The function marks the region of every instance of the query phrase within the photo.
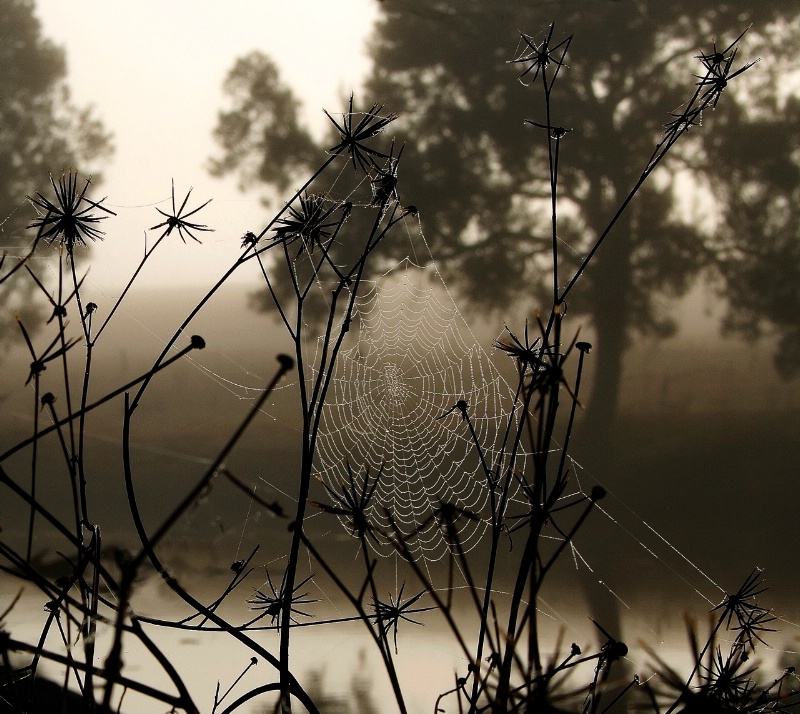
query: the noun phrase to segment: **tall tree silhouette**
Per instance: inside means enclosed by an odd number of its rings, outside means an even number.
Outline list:
[[[94,161],[108,155],[111,149],[110,138],[88,108],[79,108],[71,102],[66,81],[66,64],[64,51],[44,37],[33,0],[0,0],[0,155],[0,255],[8,255],[0,275],[9,269],[33,238],[26,228],[34,216],[25,199],[36,191],[47,189],[49,173],[57,178],[66,169],[92,170]],[[0,284],[0,345],[11,329],[13,335],[20,333],[12,318],[15,312],[23,315],[37,308],[31,297],[36,285],[31,281],[11,279]]]
[[[508,2],[498,6],[469,0],[393,0],[385,2],[369,48],[374,62],[365,93],[401,115],[395,130],[407,140],[401,181],[423,217],[426,234],[445,279],[481,308],[524,304],[549,312],[553,289],[544,278],[550,274],[551,241],[547,142],[537,124],[547,124],[541,91],[515,83],[514,46],[517,27],[540,44],[555,21],[553,43],[574,36],[553,96],[551,124],[569,129],[559,146],[559,272],[562,288],[639,177],[665,127],[695,89],[703,59],[736,38],[750,25],[735,59],[737,66],[760,55],[763,61],[723,92],[715,108],[687,133],[626,210],[567,300],[570,314],[584,315],[597,332],[597,371],[588,407],[598,413],[588,422],[607,426],[617,407],[625,348],[637,334],[667,336],[675,329],[668,298],[685,294],[700,270],[714,268],[733,309],[727,324],[734,330],[772,323],[783,335],[777,361],[787,376],[795,370],[800,349],[800,332],[791,318],[800,304],[795,281],[776,272],[786,259],[797,267],[798,167],[796,152],[800,130],[800,105],[780,82],[799,53],[800,2],[698,4],[690,0],[661,3],[638,0],[567,2]],[[284,146],[262,144],[264,165],[304,167],[308,151],[291,142]],[[221,120],[217,135],[227,149],[225,170],[243,167],[223,141],[231,130]],[[249,128],[266,127],[272,111],[266,103]],[[231,116],[243,116],[235,97]],[[303,132],[293,113],[294,131]]]

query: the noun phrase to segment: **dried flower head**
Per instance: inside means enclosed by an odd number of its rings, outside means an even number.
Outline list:
[[[539,43],[532,37],[520,32],[521,39],[524,44],[524,48],[517,58],[507,61],[512,64],[527,64],[528,66],[517,79],[525,86],[533,85],[541,72],[545,88],[550,89],[558,74],[560,68],[564,66],[564,60],[573,36],[568,37],[555,45],[551,45],[554,29],[554,23],[549,26],[546,37]],[[549,84],[546,72],[549,66],[554,64],[555,70]],[[529,82],[524,78],[533,72]]]
[[[563,353],[559,352],[554,346],[544,343],[541,338],[530,339],[526,321],[524,335],[521,340],[507,327],[508,340],[497,340],[493,346],[516,360],[520,374],[528,376],[528,388],[536,390],[544,394],[557,385],[562,386],[573,400],[577,401],[577,397],[563,375],[563,364],[576,343],[577,334],[573,341]],[[539,322],[540,332],[545,333],[543,325]],[[553,309],[562,308],[564,303]]]
[[[405,584],[404,582],[398,593],[396,602],[391,594],[388,603],[377,601],[373,603],[374,615],[376,623],[381,629],[385,638],[393,627],[394,631],[394,648],[397,655],[397,632],[400,619],[413,624],[421,625],[423,624],[409,617],[410,608],[425,594],[424,590],[405,601],[401,600]],[[413,612],[429,610],[433,608],[422,608]]]
[[[696,56],[700,61],[705,71],[704,76],[696,75],[698,81],[698,86],[702,91],[701,99],[705,106],[711,105],[715,109],[721,92],[727,87],[728,82],[748,69],[758,62],[758,60],[751,61],[732,73],[731,68],[738,50],[738,44],[747,31],[746,28],[737,38],[722,50],[718,50],[714,40],[712,52],[702,53]]]
[[[170,235],[173,230],[177,230],[179,235],[184,243],[186,242],[184,233],[196,242],[202,243],[192,232],[193,230],[206,232],[214,230],[205,225],[186,221],[186,219],[199,211],[210,203],[210,199],[198,207],[184,214],[183,212],[189,197],[193,189],[190,188],[179,209],[176,210],[176,206],[174,184],[174,179],[172,182],[172,213],[169,214],[157,208],[156,209],[166,220],[150,228],[150,230],[154,230],[164,227],[165,229],[160,238]]]
[[[353,111],[353,97],[351,93],[348,113],[343,116],[341,124],[334,119],[326,110],[325,113],[340,134],[340,142],[329,149],[330,154],[348,153],[355,169],[359,167],[367,174],[373,168],[380,169],[374,158],[389,159],[389,155],[366,146],[364,142],[383,132],[388,125],[396,119],[398,115],[393,113],[383,116],[378,113],[383,109],[383,105],[373,104],[369,111],[362,113],[360,119],[354,124],[354,117],[358,115]]]
[[[258,237],[255,233],[251,231],[246,231],[243,235],[241,239],[241,247],[246,248],[251,246],[255,246],[258,242]]]
[[[724,706],[732,707],[735,711],[749,702],[756,686],[751,677],[757,669],[753,666],[744,667],[745,660],[734,650],[724,655],[718,646],[711,659],[710,667],[702,666],[700,693],[712,701]]]
[[[734,593],[726,596],[712,611],[720,610],[720,621],[725,621],[725,627],[729,629],[734,620],[737,627],[745,626],[756,618],[756,622],[769,611],[757,604],[756,597],[768,589],[764,584],[761,570],[756,568],[750,574],[739,589]]]
[[[757,609],[749,614],[746,619],[736,626],[731,629],[736,632],[736,640],[741,646],[745,653],[748,649],[754,652],[757,642],[767,645],[762,635],[768,632],[775,632],[775,629],[767,626],[768,624],[773,622],[777,619],[770,611],[763,609]]]
[[[300,247],[297,256],[303,252],[312,253],[317,245],[321,245],[332,236],[332,229],[339,224],[340,220],[327,221],[339,206],[335,203],[326,208],[327,197],[323,194],[307,193],[300,196],[299,201],[299,206],[290,206],[287,216],[277,219],[274,231],[274,242],[289,244],[300,241]]]
[[[367,466],[363,479],[359,485],[350,464],[346,463],[348,482],[341,484],[341,495],[327,485],[323,483],[325,489],[333,501],[332,505],[315,502],[311,503],[324,512],[336,515],[343,519],[350,534],[355,537],[361,538],[367,536],[375,537],[369,521],[368,512],[371,500],[382,475],[382,467],[373,478]]]
[[[517,361],[521,371],[536,370],[543,363],[543,351],[541,343],[541,338],[530,339],[528,332],[528,324],[526,320],[524,335],[523,339],[520,339],[506,326],[505,330],[508,336],[509,340],[497,340],[494,344],[495,348],[505,353]]]
[[[269,592],[258,590],[254,596],[246,601],[251,605],[253,610],[262,610],[262,613],[248,624],[252,623],[266,616],[271,617],[271,624],[280,626],[284,607],[288,601],[290,613],[310,617],[310,614],[299,610],[295,606],[315,603],[319,600],[308,599],[308,593],[297,593],[312,577],[311,575],[306,578],[295,586],[290,593],[286,593],[286,572],[277,590],[267,570],[267,584],[269,588]],[[292,622],[296,622],[292,616]]]
[[[107,216],[91,213],[96,209],[112,215],[116,215],[113,211],[101,205],[103,200],[95,202],[85,196],[92,179],[86,178],[82,191],[77,189],[78,179],[77,173],[69,172],[60,177],[57,183],[50,175],[50,182],[55,194],[55,202],[38,192],[35,197],[27,197],[39,215],[28,227],[37,229],[37,236],[51,244],[57,242],[65,247],[70,256],[76,245],[86,246],[86,238],[94,241],[102,238],[104,234],[96,225]]]

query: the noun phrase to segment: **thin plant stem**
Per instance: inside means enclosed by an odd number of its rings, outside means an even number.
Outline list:
[[[31,470],[30,491],[32,503],[36,500],[37,464],[38,446],[38,438],[33,443],[31,454]],[[34,399],[33,430],[34,438],[39,434],[39,400],[40,382],[39,373],[34,374]],[[31,503],[29,511],[29,518],[27,540],[26,560],[30,562],[32,554],[32,546],[34,534],[34,526],[36,510]]]
[[[110,322],[150,257],[162,242],[166,238],[168,234],[164,232],[155,242],[148,251],[147,247],[142,258],[109,312],[92,338],[87,343],[92,346],[99,338]],[[90,337],[89,332],[87,329],[87,337]]]
[[[298,292],[296,327],[294,340],[300,389],[301,412],[303,416],[303,433],[300,478],[293,532],[285,575],[285,593],[293,592],[296,576],[301,535],[312,477],[313,463],[322,410],[333,375],[334,366],[349,327],[367,259],[391,225],[392,212],[386,228],[380,231],[380,224],[388,197],[384,201],[361,256],[347,275],[347,280],[340,280],[332,295],[316,379],[309,396],[306,389],[306,367],[303,354],[303,302]],[[291,598],[286,598],[282,605],[280,648],[282,677],[289,674]],[[333,330],[339,296],[347,284],[351,293],[342,316],[342,327],[334,338]],[[281,711],[290,711],[288,700],[282,700]]]
[[[142,550],[133,559],[131,567],[135,570],[140,566],[145,557],[149,556],[162,539],[172,528],[178,519],[197,499],[206,488],[252,421],[260,412],[264,404],[279,382],[292,367],[292,360],[283,354],[279,358],[280,367],[270,382],[255,401],[248,414],[208,468],[205,474],[174,509],[152,536],[145,537],[142,543]],[[126,403],[126,415],[131,414],[133,408]],[[129,415],[126,420],[129,424]]]

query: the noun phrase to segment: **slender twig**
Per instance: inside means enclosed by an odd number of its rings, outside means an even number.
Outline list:
[[[138,569],[145,557],[149,556],[162,539],[171,529],[179,518],[197,499],[206,488],[252,421],[260,412],[264,404],[278,383],[293,366],[293,359],[281,354],[278,359],[280,365],[278,371],[262,393],[252,406],[248,414],[209,467],[204,475],[173,510],[151,537],[147,536],[143,539],[142,548],[138,555],[133,558],[132,567]],[[126,414],[132,413],[133,407],[128,404],[126,394]]]
[[[70,423],[82,414],[87,413],[106,403],[119,395],[129,391],[133,387],[150,379],[156,374],[180,359],[191,351],[200,348],[199,344],[196,340],[188,346],[166,361],[161,362],[139,377],[114,390],[92,403],[87,405],[80,410],[48,427],[39,431],[38,435],[30,437],[21,441],[0,455],[1,462],[43,437],[59,429],[63,426]]]
[[[78,669],[85,673],[91,669],[93,675],[104,680],[107,674],[103,668],[91,666],[55,652],[38,648],[26,642],[9,637],[4,640],[4,645],[9,651],[24,652],[32,654],[38,653],[44,659]],[[182,697],[169,694],[134,679],[129,678],[119,674],[114,682],[131,690],[136,691],[151,698],[179,708],[183,708],[190,712],[199,714],[199,710],[185,701]]]

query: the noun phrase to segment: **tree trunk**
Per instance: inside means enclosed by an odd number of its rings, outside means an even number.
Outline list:
[[[602,446],[607,440],[611,428],[617,415],[622,377],[624,355],[627,345],[627,331],[625,321],[614,315],[596,315],[595,320],[596,333],[594,378],[590,396],[582,400],[586,407],[581,430],[582,440],[590,446]]]
[[[594,358],[594,378],[590,394],[582,400],[586,407],[581,430],[582,440],[587,447],[604,446],[617,413],[622,382],[623,360],[628,344],[631,314],[633,230],[630,214],[624,214],[596,255],[597,260],[589,265],[591,289],[592,322],[595,329]]]

